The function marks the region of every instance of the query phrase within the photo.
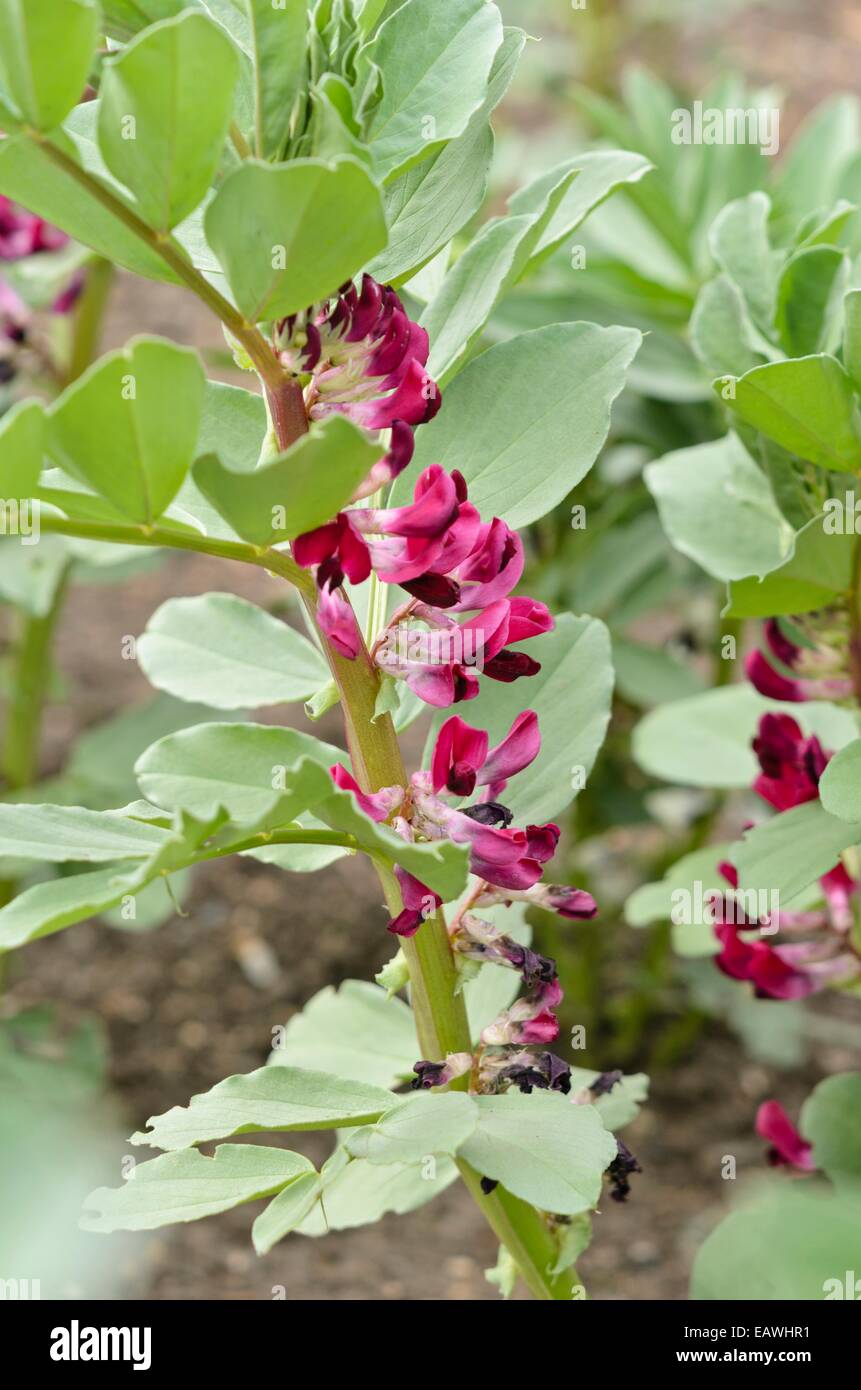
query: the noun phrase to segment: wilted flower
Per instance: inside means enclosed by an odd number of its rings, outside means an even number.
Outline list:
[[[559,1034],[559,1022],[553,1010],[560,1002],[563,996],[558,980],[554,977],[550,982],[537,984],[481,1031],[481,1042],[486,1045],[527,1044],[552,1042]]]
[[[630,1192],[630,1176],[635,1173],[642,1173],[642,1168],[635,1156],[623,1141],[617,1138],[617,1155],[606,1170],[611,1182],[610,1197],[617,1202],[624,1202]]]
[[[412,1089],[428,1089],[446,1085],[453,1079],[470,1071],[473,1064],[473,1056],[467,1052],[450,1054],[441,1062],[421,1060],[413,1066],[416,1077],[411,1084]]]

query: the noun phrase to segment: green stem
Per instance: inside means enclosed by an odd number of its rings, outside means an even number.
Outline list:
[[[113,266],[109,261],[96,257],[87,269],[84,287],[75,310],[71,351],[65,378],[66,385],[75,381],[92,363],[98,352],[104,313],[114,274]]]
[[[42,616],[24,615],[14,660],[12,687],[7,709],[3,741],[2,768],[4,780],[10,790],[19,790],[33,784],[38,774],[39,740],[42,717],[51,670],[52,638],[64,600],[69,571],[68,566],[55,589],[50,609]]]

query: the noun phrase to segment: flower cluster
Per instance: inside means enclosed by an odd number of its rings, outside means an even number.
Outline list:
[[[317,621],[333,647],[349,660],[358,657],[363,644],[342,583],[361,584],[374,572],[382,583],[399,585],[408,595],[371,646],[370,656],[383,675],[400,681],[428,704],[442,709],[479,694],[479,673],[504,683],[537,673],[539,664],[512,646],[553,628],[545,605],[513,593],[524,571],[522,539],[499,518],[484,521],[470,499],[462,474],[432,464],[417,477],[411,503],[397,507],[369,505],[367,498],[403,471],[413,456],[413,430],[437,413],[440,394],[427,373],[428,343],[424,330],[410,321],[396,293],[365,276],[360,289],[345,285],[335,299],[275,326],[280,362],[302,381],[307,413],[314,420],[338,410],[367,430],[391,430],[390,450],[358,488],[350,508],[293,542],[294,559],[314,574],[318,592]],[[504,798],[509,781],[534,761],[541,749],[537,715],[528,708],[515,718],[503,740],[491,748],[488,734],[453,715],[440,727],[428,769],[414,773],[407,784],[365,792],[341,764],[330,769],[336,785],[352,793],[363,813],[415,844],[449,839],[468,848],[470,871],[478,879],[449,926],[450,941],[463,979],[486,962],[518,972],[525,992],[483,1029],[476,1053],[461,1052],[415,1063],[414,1089],[432,1089],[468,1075],[472,1091],[494,1094],[514,1087],[527,1094],[536,1088],[570,1093],[571,1067],[545,1048],[560,1034],[556,1009],[562,998],[555,962],[519,942],[481,914],[481,910],[515,901],[542,906],[572,920],[590,920],[598,909],[592,897],[580,888],[540,882],[561,834],[555,823],[516,825]],[[403,905],[387,926],[398,937],[411,938],[440,905],[440,897],[400,866],[395,870]],[[621,1148],[611,1172],[615,1196],[622,1198],[637,1161]],[[589,1104],[620,1079],[614,1072],[570,1099]],[[491,1193],[496,1182],[483,1178],[482,1189]]]
[[[523,574],[524,556],[521,538],[499,518],[483,521],[459,472],[432,465],[415,482],[412,502],[399,507],[354,506],[293,542],[294,559],[314,572],[319,593],[317,618],[328,639],[343,656],[355,660],[362,645],[359,630],[342,588],[344,579],[360,585],[374,572],[383,583],[399,585],[409,595],[372,646],[372,657],[383,674],[404,682],[419,698],[440,709],[478,695],[478,673],[505,683],[538,672],[539,663],[511,646],[552,629],[552,618],[544,604],[511,594]],[[276,331],[281,361],[304,381],[306,408],[312,420],[338,410],[368,430],[391,430],[390,449],[355,493],[357,503],[396,477],[412,459],[414,428],[433,417],[441,403],[439,391],[427,373],[428,341],[424,330],[409,319],[396,293],[365,276],[361,288],[344,287],[334,302],[284,321]]]
[[[749,652],[744,662],[746,674],[758,692],[768,698],[797,703],[812,699],[843,699],[852,695],[852,682],[846,671],[847,654],[845,620],[826,612],[806,620],[810,631],[798,634],[804,636],[807,644],[802,646],[792,640],[776,618],[770,618],[763,625],[763,647]],[[794,620],[797,625],[805,623],[804,617]]]
[[[758,996],[776,999],[799,999],[834,983],[843,984],[861,976],[861,959],[851,945],[852,904],[861,889],[840,861],[819,880],[825,905],[821,908],[749,918],[733,897],[716,895],[712,900],[715,933],[722,947],[715,958],[717,966],[729,977],[750,982]],[[753,744],[761,769],[753,788],[779,813],[818,798],[820,778],[830,758],[816,737],[805,737],[795,720],[784,714],[764,714]],[[723,863],[719,869],[733,890],[739,885],[736,871],[731,864]],[[762,935],[779,936],[783,939],[779,945],[765,941]]]
[[[500,743],[490,748],[488,735],[453,715],[442,725],[433,748],[430,770],[413,774],[408,788],[388,787],[371,794],[362,793],[349,772],[337,764],[331,771],[338,786],[351,789],[364,812],[380,823],[386,819],[404,838],[426,842],[446,838],[470,846],[470,870],[480,879],[449,926],[451,945],[464,972],[476,964],[492,963],[519,972],[526,992],[482,1030],[479,1054],[454,1053],[441,1062],[419,1061],[414,1087],[427,1088],[443,1085],[469,1071],[475,1090],[493,1093],[515,1086],[526,1093],[536,1088],[570,1091],[570,1067],[551,1053],[540,1050],[559,1035],[555,1009],[563,997],[554,961],[521,944],[478,913],[481,909],[516,900],[547,907],[570,919],[588,920],[598,911],[594,899],[582,889],[539,882],[544,866],[554,854],[560,833],[555,824],[513,826],[513,814],[501,800],[511,779],[536,759],[541,745],[535,712],[527,710],[517,717]],[[389,924],[389,930],[400,936],[413,936],[439,904],[439,897],[401,867],[397,871],[404,908]],[[477,794],[471,805],[459,804]]]
[[[282,365],[303,381],[306,411],[310,419],[322,419],[334,412],[344,414],[369,431],[392,430],[391,449],[359,490],[358,497],[368,495],[398,475],[411,462],[414,446],[413,427],[433,418],[442,402],[438,388],[426,370],[429,348],[427,332],[410,319],[397,293],[365,274],[360,289],[348,282],[333,299],[281,321],[275,328],[275,347]]]
[[[434,746],[430,770],[413,773],[408,787],[386,787],[375,793],[363,793],[348,770],[337,764],[330,770],[338,786],[353,791],[362,810],[377,822],[389,821],[406,840],[426,842],[445,839],[469,846],[471,872],[481,880],[472,902],[480,907],[516,900],[550,908],[569,918],[591,918],[597,910],[594,900],[582,890],[539,882],[545,864],[554,856],[560,833],[555,823],[515,827],[511,810],[497,799],[505,790],[510,779],[534,761],[541,747],[536,712],[527,710],[517,717],[500,743],[490,750],[488,735],[452,715],[441,727]],[[405,909],[389,926],[397,935],[412,936],[439,903],[432,892],[401,868],[398,872]],[[469,806],[454,805],[480,787],[481,795]],[[461,920],[460,936],[470,930]],[[512,948],[497,944],[500,954]]]
[[[4,196],[0,196],[0,262],[12,263],[35,255],[60,250],[68,241],[68,236],[42,219],[19,206]],[[32,318],[31,310],[8,280],[0,276],[0,380],[8,382],[15,374],[15,351],[25,343]],[[62,314],[69,312],[76,301],[82,286],[82,278],[76,274],[50,307],[53,313]]]

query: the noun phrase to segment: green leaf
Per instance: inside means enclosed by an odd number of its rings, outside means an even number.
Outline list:
[[[415,461],[398,482],[398,496],[404,494],[409,483],[431,462],[460,469],[469,486],[470,499],[483,514],[500,516],[515,528],[537,519],[557,505],[591,468],[608,433],[611,406],[625,384],[625,373],[642,339],[636,329],[604,328],[588,323],[565,323],[535,330],[493,347],[465,367],[447,390],[444,409],[418,433]]]
[[[481,1174],[501,1182],[509,1192],[546,1211],[572,1216],[595,1206],[600,1196],[603,1172],[617,1154],[617,1143],[604,1127],[597,1111],[591,1105],[574,1106],[558,1095],[536,1091],[530,1096],[511,1091],[501,1096],[479,1096],[474,1099],[481,1113],[476,1131],[460,1149],[460,1156]]]
[[[4,84],[27,123],[39,130],[48,131],[58,126],[80,98],[89,75],[98,33],[99,13],[95,0],[0,0],[0,70]]]
[[[719,872],[718,865],[729,857],[733,847],[728,843],[709,846],[685,855],[667,870],[662,880],[645,884],[633,892],[625,904],[625,920],[632,927],[639,928],[661,922],[672,922],[673,949],[682,956],[699,956],[715,954],[719,945],[713,931],[713,917],[708,900],[713,892],[733,896],[729,884]],[[676,909],[682,902],[687,910],[683,914]]]
[[[854,1071],[832,1076],[819,1083],[803,1106],[800,1126],[802,1134],[813,1143],[812,1161],[828,1175],[837,1186],[858,1185],[861,1180],[861,1072]]]
[[[636,706],[647,708],[701,692],[706,684],[701,673],[682,659],[673,651],[613,636],[612,659],[615,671],[616,687],[620,695]]]
[[[156,740],[182,728],[203,722],[214,715],[212,706],[194,705],[163,695],[158,695],[149,701],[126,709],[87,729],[77,740],[59,779],[53,779],[48,785],[52,800],[57,800],[56,789],[58,783],[70,786],[82,803],[93,809],[109,809],[133,800],[139,793],[133,769],[137,758]]]
[[[735,580],[752,575],[762,576],[779,567],[793,551],[794,531],[781,513],[768,480],[735,434],[729,433],[725,438],[672,452],[646,466],[643,476],[656,503],[665,530],[674,547],[719,580]]]
[[[558,186],[565,176],[576,171],[576,176],[539,237],[537,245],[531,251],[527,270],[531,270],[553,253],[587,216],[618,188],[626,184],[637,184],[653,166],[640,154],[619,150],[580,153],[539,175],[509,199],[509,210],[513,215],[534,214],[542,208],[551,189]]]
[[[793,552],[784,564],[759,580],[754,577],[734,582],[729,586],[729,603],[724,613],[737,617],[763,617],[799,614],[826,607],[850,587],[855,534],[828,533],[824,529],[824,516],[813,517],[796,535]]]
[[[435,1094],[418,1092],[392,1107],[375,1123],[359,1129],[345,1140],[345,1146],[351,1155],[377,1165],[388,1165],[394,1163],[420,1163],[429,1156],[454,1155],[477,1127],[479,1113],[475,1102],[467,1095],[457,1092]]]
[[[134,1168],[122,1188],[98,1188],[86,1198],[81,1224],[86,1231],[109,1233],[118,1230],[147,1230],[178,1222],[186,1222],[213,1215],[280,1190],[297,1178],[314,1170],[309,1160],[287,1150],[259,1146],[224,1144],[217,1148],[213,1157],[206,1157],[196,1150],[167,1154]]]
[[[105,31],[113,37],[124,40],[128,39],[145,27],[167,18],[171,18],[180,13],[187,6],[188,0],[101,0],[101,6]]]
[[[0,140],[0,192],[67,232],[71,237],[106,258],[138,274],[154,280],[179,283],[178,278],[156,251],[144,242],[72,175],[54,164],[44,148],[27,135]],[[78,124],[94,124],[96,101],[79,106],[69,117],[63,132],[57,131],[50,142],[59,146],[79,168],[90,165],[92,155],[100,165],[95,139],[78,131]],[[97,181],[106,185],[122,207],[133,211],[132,201],[99,169],[92,172]]]
[[[542,822],[558,814],[574,799],[592,768],[606,732],[611,710],[613,678],[609,636],[604,624],[593,618],[560,614],[553,631],[529,640],[522,648],[541,664],[541,671],[530,679],[526,688],[485,681],[478,697],[471,703],[469,722],[488,731],[492,745],[502,739],[525,703],[538,714],[542,745],[538,757],[512,781],[508,794],[517,823]],[[428,739],[428,754],[443,719],[441,714],[435,720]]]
[[[758,366],[737,379],[728,378],[721,386],[721,395],[729,408],[743,420],[798,457],[834,471],[856,471],[861,468],[861,446],[856,432],[854,399],[850,379],[839,362],[829,355],[821,354]]]
[[[242,471],[251,472],[257,468],[268,429],[266,406],[263,397],[259,393],[207,379],[195,456],[211,453],[217,454],[221,461],[234,472]]]
[[[158,338],[136,338],[128,347],[101,359],[61,395],[49,411],[49,448],[60,467],[104,498],[119,516],[150,525],[162,514],[176,494],[193,458],[203,397],[204,373],[196,352]]]
[[[740,889],[763,893],[777,893],[785,905],[838,864],[842,851],[861,843],[861,822],[850,823],[829,814],[817,800],[793,808],[748,831],[739,845],[734,847],[732,857],[738,871]]]
[[[828,813],[845,821],[861,821],[861,739],[855,739],[836,754],[829,763],[820,781],[820,797],[822,805]]]
[[[602,1119],[607,1130],[615,1132],[624,1127],[636,1118],[648,1097],[649,1079],[643,1072],[624,1076],[615,1083],[610,1091],[592,1102]],[[602,1073],[583,1068],[572,1068],[571,1075],[572,1091],[576,1092],[591,1085]]]
[[[203,1142],[263,1131],[304,1131],[373,1124],[398,1101],[390,1092],[317,1070],[304,1070],[284,1066],[261,1068],[246,1075],[231,1076],[204,1093],[193,1096],[187,1107],[176,1107],[147,1121],[147,1129],[132,1136],[130,1142],[166,1150],[184,1149]]]
[[[246,600],[229,593],[210,593],[196,597],[169,600],[154,613],[137,644],[137,655],[142,670],[152,685],[186,701],[210,700],[217,709],[243,709],[306,699],[326,681],[328,669],[315,647],[295,629]]]
[[[844,321],[843,360],[845,368],[856,388],[861,388],[861,290],[851,289],[844,298]]]
[[[756,191],[727,205],[713,222],[709,236],[709,246],[715,261],[741,292],[749,308],[753,321],[762,331],[769,333],[773,325],[775,298],[775,270],[767,230],[770,202],[766,194]]]
[[[301,1175],[290,1183],[276,1195],[254,1222],[252,1229],[252,1239],[256,1253],[260,1255],[265,1254],[286,1235],[297,1228],[311,1213],[324,1190],[322,1180],[316,1172],[308,1172]]]
[[[277,5],[270,0],[247,0],[254,63],[255,151],[260,158],[280,158],[288,140],[294,104],[303,86],[306,64],[306,38],[308,26],[308,8],[305,0],[280,0]]]
[[[458,1170],[449,1159],[437,1160],[432,1171],[426,1172],[421,1165],[374,1165],[358,1158],[339,1169],[331,1182],[327,1184],[322,1202],[317,1204],[299,1228],[301,1234],[314,1237],[322,1236],[333,1230],[345,1230],[376,1222],[389,1212],[404,1214],[428,1203],[456,1179]]]
[[[774,186],[774,223],[779,236],[788,233],[813,209],[831,206],[840,194],[842,179],[848,163],[857,154],[859,139],[858,100],[850,94],[841,94],[821,103],[808,117],[795,137],[787,156],[781,159],[779,173]]]
[[[277,807],[280,822],[286,824],[332,786],[326,768],[344,757],[339,750],[296,730],[251,724],[211,723],[180,731],[156,742],[139,758],[135,769],[143,795],[155,804],[169,810],[184,809],[205,819],[222,806],[237,823],[256,822]]]
[[[735,283],[726,275],[718,275],[701,288],[691,315],[689,327],[690,339],[695,352],[712,378],[725,375],[739,376],[761,363],[763,340],[759,338],[751,322],[743,295]]]
[[[787,712],[785,703],[765,699],[747,685],[730,685],[679,701],[671,702],[647,713],[634,731],[632,749],[634,760],[645,772],[680,785],[714,787],[750,787],[760,768],[751,747],[761,716],[770,711]],[[841,747],[857,735],[855,720],[849,711],[821,702],[809,702],[792,707],[792,714],[806,735],[816,734],[827,748]]]
[[[0,910],[0,952],[16,948],[29,942],[85,920],[119,904],[128,892],[127,879],[122,877],[122,864],[109,868],[75,875],[38,884],[21,893]]]
[[[14,498],[21,502],[31,497],[42,468],[46,428],[44,406],[37,400],[26,400],[17,403],[0,418],[0,496],[7,501]]]
[[[848,262],[841,251],[827,246],[815,246],[800,251],[788,260],[780,276],[777,291],[776,323],[781,343],[790,358],[834,349],[839,341],[839,332],[835,341],[835,325],[839,312],[848,270]]]
[[[389,998],[385,990],[365,981],[347,980],[336,990],[330,985],[313,996],[301,1011],[291,1018],[270,1058],[270,1066],[318,1067],[353,1081],[388,1087],[398,1085],[410,1074],[418,1055],[413,1015],[407,1005],[396,997]]]
[[[250,321],[277,319],[296,312],[332,295],[386,245],[387,231],[380,191],[364,167],[353,157],[341,157],[329,163],[306,158],[275,166],[254,160],[245,161],[227,177],[205,211],[206,237],[223,266],[239,307]]]
[[[0,855],[54,862],[112,862],[120,860],[146,859],[161,846],[167,836],[164,830],[119,816],[78,807],[0,803]]]
[[[523,272],[535,247],[566,193],[577,172],[566,171],[534,213],[495,219],[486,224],[446,276],[440,289],[421,316],[421,323],[428,333],[431,345],[428,371],[442,386],[457,367],[458,362],[469,354],[487,322],[497,301]]]
[[[371,442],[366,433],[343,416],[335,413],[322,422],[316,423],[285,453],[261,465],[252,473],[233,471],[212,454],[197,460],[192,473],[198,488],[240,537],[258,546],[284,542],[329,521],[349,500],[384,451],[380,445]]]
[[[763,1194],[756,1203],[732,1213],[707,1237],[694,1262],[690,1297],[695,1300],[774,1301],[854,1297],[845,1293],[846,1271],[854,1271],[861,1242],[861,1204],[856,1200],[839,1198],[810,1183],[788,1183]]]
[[[397,9],[380,28],[371,53],[383,77],[383,94],[369,124],[368,139],[376,168],[384,178],[390,178],[430,154],[444,142],[463,133],[470,118],[484,100],[493,59],[503,39],[502,23],[496,6],[483,0],[448,0],[442,10],[436,0],[413,0]]]
[[[16,536],[0,537],[0,599],[35,617],[42,617],[49,613],[71,561],[66,538],[40,533],[38,544],[24,544],[22,538]],[[35,509],[29,519],[35,521]]]
[[[470,221],[483,202],[495,142],[488,119],[508,88],[526,39],[520,29],[504,29],[504,41],[495,55],[484,102],[471,118],[465,132],[385,186],[384,199],[389,229],[389,246],[367,266],[368,272],[381,282],[395,282],[424,265]]]
[[[230,121],[239,66],[235,48],[222,29],[202,13],[188,12],[148,29],[104,66],[98,124],[100,146],[108,168],[135,196],[144,220],[159,231],[168,231],[189,216],[207,194],[218,167]]]

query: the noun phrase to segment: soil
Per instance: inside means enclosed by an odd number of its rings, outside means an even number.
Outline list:
[[[32,945],[11,960],[4,1012],[52,1000],[67,1020],[88,1012],[103,1020],[109,1038],[110,1080],[130,1129],[226,1076],[264,1063],[272,1033],[318,989],[347,977],[369,978],[390,953],[379,896],[369,872],[351,861],[302,880],[244,860],[215,863],[200,872],[184,917],[175,917],[153,935],[83,925]],[[725,1155],[735,1155],[741,1177],[762,1165],[762,1146],[751,1130],[755,1105],[776,1092],[792,1113],[822,1074],[853,1060],[821,1043],[801,1072],[783,1073],[747,1061],[739,1045],[715,1026],[699,1037],[681,1064],[654,1076],[651,1102],[625,1136],[643,1168],[625,1205],[606,1199],[595,1222],[595,1239],[578,1267],[591,1297],[602,1299],[685,1299],[693,1253],[729,1203],[735,1185],[720,1176]],[[115,1294],[156,1299],[269,1299],[282,1286],[287,1298],[326,1300],[478,1300],[499,1298],[482,1271],[495,1262],[495,1242],[465,1191],[456,1186],[423,1210],[319,1241],[293,1236],[260,1260],[249,1245],[249,1209],[166,1230],[142,1242],[133,1260],[117,1268]],[[121,659],[122,637],[139,632],[160,601],[172,596],[225,588],[266,604],[276,599],[275,582],[263,574],[201,557],[176,556],[128,583],[74,590],[57,650],[69,697],[49,711],[44,772],[54,771],[76,732],[148,695],[150,689],[134,662]],[[737,11],[721,25],[720,52],[757,80],[781,80],[791,89],[792,109],[805,109],[828,90],[855,85],[861,21],[849,4],[811,4]],[[105,345],[120,343],[133,331],[155,331],[215,352],[224,347],[218,331],[192,301],[171,290],[122,277],[112,306]],[[703,31],[679,30],[677,58],[695,74],[707,56]],[[305,1151],[320,1160],[326,1144],[313,1136]],[[336,721],[321,734],[337,740]]]

